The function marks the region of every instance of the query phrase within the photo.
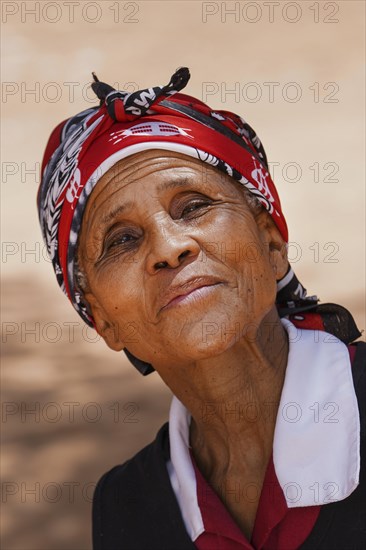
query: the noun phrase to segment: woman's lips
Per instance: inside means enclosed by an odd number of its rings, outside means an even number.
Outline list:
[[[216,283],[208,285],[203,285],[185,294],[180,295],[171,300],[166,306],[164,306],[163,310],[173,307],[177,305],[182,305],[191,304],[197,301],[205,298],[213,292],[217,286],[221,285],[223,283]]]

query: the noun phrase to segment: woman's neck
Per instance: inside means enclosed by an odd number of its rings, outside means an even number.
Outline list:
[[[259,446],[271,446],[278,405],[282,390],[286,370],[288,353],[288,343],[287,332],[280,320],[276,310],[272,310],[263,320],[255,338],[246,339],[242,338],[222,354],[197,362],[185,372],[184,376],[172,380],[169,384],[173,392],[192,414],[191,432],[193,449],[197,446],[217,449],[223,446],[237,448],[241,441],[251,441],[251,447],[257,442]]]
[[[194,368],[185,370],[184,385],[180,376],[176,383],[172,380],[171,389],[192,415],[190,430],[190,443],[195,460],[202,474],[214,489],[248,540],[251,539],[268,462],[271,455],[276,418],[284,381],[288,355],[288,341],[287,334],[274,308],[261,325],[257,338],[249,340],[241,340],[221,355],[195,364]]]
[[[288,341],[287,334],[274,308],[264,319],[255,338],[240,340],[219,356],[199,361],[187,370],[182,384],[182,377],[174,379],[170,385],[173,392],[192,414],[190,437],[192,449],[202,472],[210,477],[210,472],[227,470],[237,464],[254,471],[260,462],[267,464],[272,448],[275,422],[286,370],[288,353]]]

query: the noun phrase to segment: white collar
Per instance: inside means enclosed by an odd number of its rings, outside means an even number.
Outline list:
[[[354,491],[359,482],[360,458],[360,425],[358,405],[354,389],[349,353],[346,345],[333,335],[323,331],[298,329],[288,319],[280,319],[289,336],[289,352],[284,384],[276,421],[273,449],[273,461],[278,480],[289,508],[320,505],[345,499]],[[189,430],[191,415],[181,402],[174,396],[170,407],[169,428],[171,459],[168,463],[168,470],[173,488],[181,510],[183,519],[192,542],[205,530],[197,499],[195,474],[189,452]]]

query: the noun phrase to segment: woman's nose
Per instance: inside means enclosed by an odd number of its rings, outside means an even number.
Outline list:
[[[191,236],[176,222],[170,218],[160,219],[156,221],[150,235],[149,250],[147,261],[147,269],[152,275],[159,269],[166,267],[175,268],[179,266],[185,258],[198,255],[200,251],[200,247],[196,240]]]

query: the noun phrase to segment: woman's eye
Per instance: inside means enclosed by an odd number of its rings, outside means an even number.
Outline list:
[[[182,215],[190,214],[190,213],[200,209],[206,207],[210,204],[208,201],[197,201],[189,203],[184,209],[183,208]]]
[[[114,236],[109,240],[107,241],[106,245],[106,249],[108,250],[114,247],[122,245],[122,246],[131,244],[135,239],[136,238],[135,236],[128,233],[122,233]],[[127,248],[127,246],[124,247]]]

